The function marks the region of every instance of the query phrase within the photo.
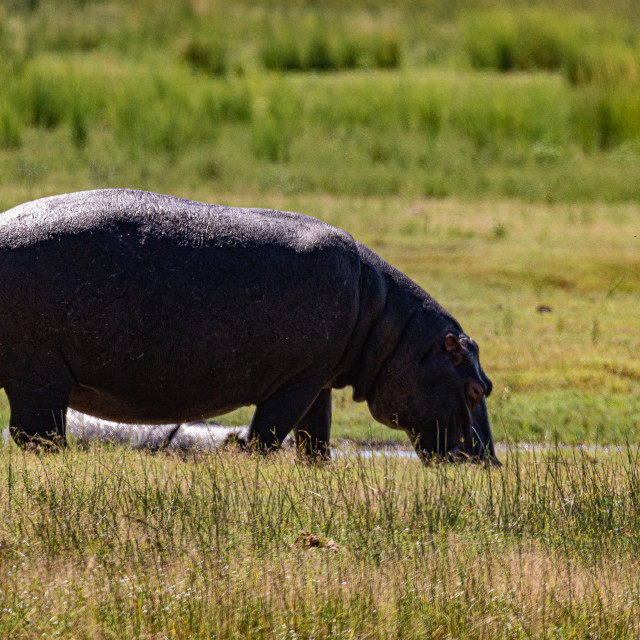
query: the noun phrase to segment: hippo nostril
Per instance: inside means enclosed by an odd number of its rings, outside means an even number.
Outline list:
[[[480,383],[475,381],[471,381],[468,385],[467,390],[467,397],[470,404],[474,406],[480,402],[485,395],[486,391],[484,385]]]

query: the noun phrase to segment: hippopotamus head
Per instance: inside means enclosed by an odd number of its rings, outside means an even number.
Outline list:
[[[402,341],[380,369],[367,400],[373,418],[390,427],[405,430],[421,457],[428,458],[435,454],[448,457],[465,456],[487,459],[496,462],[485,400],[492,390],[492,384],[480,365],[478,344],[464,333],[449,331],[427,341],[423,336],[423,327],[417,317],[407,329]]]

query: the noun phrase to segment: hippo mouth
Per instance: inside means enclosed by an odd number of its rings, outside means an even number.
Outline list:
[[[421,459],[427,463],[438,459],[443,461],[486,463],[500,467],[501,463],[495,454],[493,439],[486,407],[486,402],[483,398],[471,406],[466,402],[462,404],[460,414],[452,415],[446,428],[439,428],[435,443],[429,429],[425,430],[419,437],[414,438],[408,433],[414,444],[416,451]],[[448,434],[454,434],[454,439],[450,447],[447,441]]]
[[[503,465],[495,454],[493,436],[487,410],[486,399],[484,398],[473,408],[471,418],[470,437],[459,449],[448,453],[457,458],[470,460],[476,462],[488,463],[498,467]]]
[[[472,427],[472,413],[464,404],[464,409],[459,415],[451,416],[446,426],[438,422],[438,426],[435,431],[429,428],[423,430],[417,437],[411,432],[407,432],[414,445],[416,451],[421,458],[426,461],[433,460],[434,458],[451,459],[463,451]]]

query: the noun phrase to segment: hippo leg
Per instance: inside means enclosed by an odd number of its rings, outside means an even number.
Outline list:
[[[249,443],[257,444],[261,449],[268,451],[278,448],[284,439],[307,412],[314,403],[324,382],[321,378],[306,378],[301,380],[291,382],[257,405],[253,418],[251,422],[247,439]]]
[[[9,400],[10,408],[10,431],[13,438],[20,446],[25,447],[29,445],[64,446],[66,442],[66,412],[71,392],[55,388],[50,385],[46,386],[39,386],[16,380],[6,382],[5,390]]]
[[[322,459],[331,459],[329,443],[332,413],[331,400],[331,389],[323,389],[306,413],[298,422],[294,430],[297,449],[302,451],[310,457],[318,457]]]

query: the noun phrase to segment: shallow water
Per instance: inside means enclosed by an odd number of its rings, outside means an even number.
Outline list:
[[[538,453],[558,451],[569,451],[574,450],[586,453],[593,457],[600,453],[621,452],[626,450],[626,446],[614,445],[573,444],[549,442],[537,442],[509,443],[499,442],[494,445],[497,458],[503,462],[507,455],[526,452],[533,453]],[[332,454],[337,455],[358,455],[366,458],[379,457],[394,457],[406,459],[418,459],[417,453],[408,446],[396,445],[372,446],[367,445],[361,446],[351,442],[346,445],[340,444],[336,447],[332,447]]]
[[[157,425],[120,423],[103,420],[69,409],[67,415],[67,428],[70,435],[84,441],[107,441],[128,444],[134,448],[167,449],[176,449],[183,450],[195,448],[210,450],[220,447],[231,437],[246,435],[249,426],[229,427],[216,423],[203,421]]]
[[[213,450],[222,446],[233,436],[246,436],[248,429],[248,425],[233,427],[204,421],[158,425],[121,423],[104,420],[69,409],[67,413],[67,432],[72,437],[84,442],[108,442],[126,444],[133,448],[181,450],[197,449],[206,450]],[[419,458],[408,442],[406,446],[398,444],[361,445],[353,441],[341,441],[332,447],[333,456],[358,455],[366,458],[383,457],[393,457],[406,459]],[[622,451],[624,447],[613,445],[572,445],[552,442],[532,443],[503,443],[495,443],[496,454],[499,459],[516,452],[540,452],[575,448],[593,455],[597,452]],[[294,447],[294,442],[291,436],[286,437],[283,447]],[[10,438],[8,426],[2,433],[2,437],[6,443]]]
[[[229,427],[217,423],[203,421],[157,425],[145,424],[136,424],[108,421],[70,409],[67,412],[67,435],[80,441],[89,442],[106,442],[126,444],[133,448],[182,450],[195,449],[213,450],[224,445],[230,437],[247,435],[248,426]],[[2,437],[7,442],[10,438],[8,426],[2,433]]]

